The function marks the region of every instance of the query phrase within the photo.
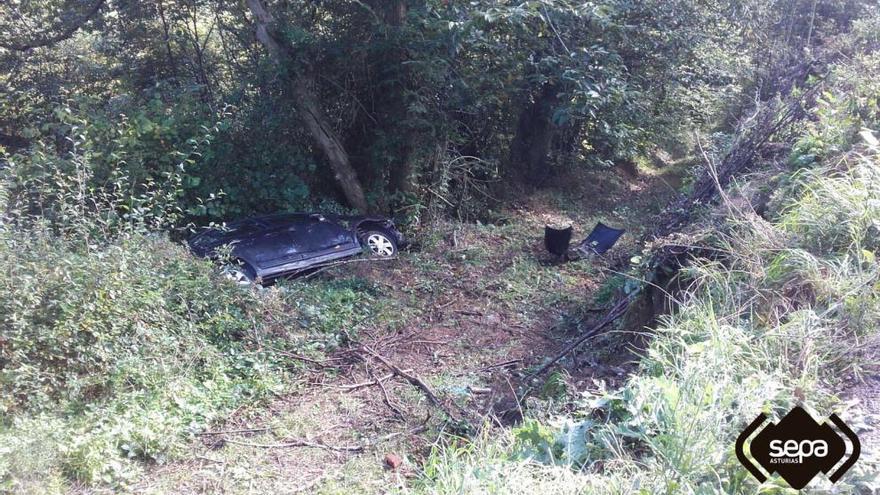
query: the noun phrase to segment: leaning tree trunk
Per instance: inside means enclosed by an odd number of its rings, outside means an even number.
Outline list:
[[[557,86],[553,84],[545,84],[531,102],[522,112],[518,120],[516,132],[510,147],[508,166],[522,178],[530,182],[540,180],[544,174],[546,167],[546,161],[554,131],[552,120],[552,114],[559,101],[559,91]]]
[[[297,111],[305,126],[323,152],[332,167],[335,178],[342,189],[349,204],[362,212],[368,211],[368,205],[359,180],[340,138],[333,128],[320,106],[318,97],[312,88],[311,81],[306,75],[291,76],[291,90]],[[256,36],[257,40],[264,45],[278,64],[289,67],[293,57],[274,31],[275,20],[264,4],[262,0],[244,0],[254,17]]]
[[[302,77],[293,82],[292,90],[297,110],[306,127],[328,159],[334,172],[334,176],[342,189],[349,203],[362,212],[367,212],[368,206],[360,182],[354,169],[351,165],[349,157],[338,136],[323,113],[318,103],[317,98],[308,85],[308,81]]]

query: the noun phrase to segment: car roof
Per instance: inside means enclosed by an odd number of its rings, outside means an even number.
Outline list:
[[[309,213],[297,212],[291,213],[279,213],[254,217],[244,220],[268,227],[276,226],[282,224],[292,223],[305,221],[309,219]]]

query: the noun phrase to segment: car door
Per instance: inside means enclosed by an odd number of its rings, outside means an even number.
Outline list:
[[[272,267],[291,263],[359,246],[353,234],[340,225],[316,215],[296,214],[285,214],[261,218],[257,220],[265,229],[250,242],[240,247],[249,250],[252,257],[260,267]]]
[[[297,237],[296,241],[301,252],[305,254],[304,258],[319,256],[360,247],[355,235],[338,223],[328,220],[319,215],[312,215],[302,231]]]

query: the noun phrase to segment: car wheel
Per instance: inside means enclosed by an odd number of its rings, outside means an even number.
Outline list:
[[[384,231],[378,230],[371,230],[364,233],[361,241],[362,245],[368,249],[372,255],[380,257],[390,257],[396,255],[398,249],[396,241],[392,235]]]
[[[237,284],[243,286],[248,286],[256,282],[256,272],[248,263],[240,261],[234,264],[226,266],[223,271],[225,277]]]

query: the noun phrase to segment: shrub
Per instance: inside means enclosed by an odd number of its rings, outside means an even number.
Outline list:
[[[97,182],[89,152],[78,146],[74,136],[71,153],[59,158],[47,146],[25,156],[16,156],[0,178],[0,197],[4,213],[0,220],[0,262],[5,270],[0,290],[0,491],[44,493],[66,491],[70,481],[121,487],[146,463],[162,463],[178,455],[188,439],[240,406],[262,400],[294,384],[299,363],[285,357],[285,351],[312,354],[331,350],[373,311],[370,285],[358,281],[306,287],[295,283],[282,289],[246,290],[224,280],[210,261],[197,259],[156,229],[173,225],[178,213],[174,200],[179,179],[174,173],[165,185],[132,184],[121,176],[108,183]]]

